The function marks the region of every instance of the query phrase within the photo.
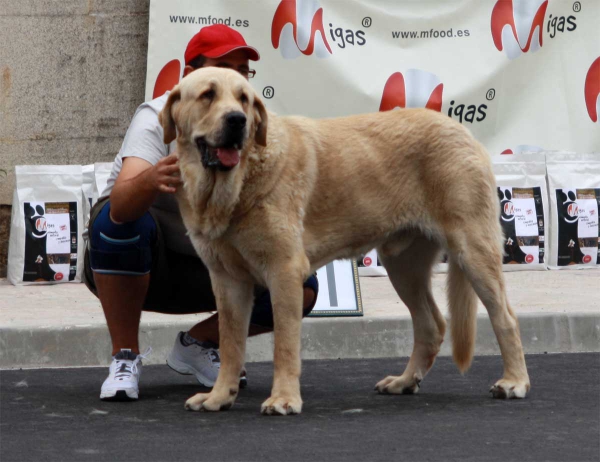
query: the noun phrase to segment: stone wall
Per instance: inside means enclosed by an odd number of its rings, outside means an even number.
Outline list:
[[[137,106],[143,102],[147,53],[149,0],[0,0],[0,107],[0,278],[6,274],[6,243],[14,181],[14,166],[21,164],[82,164],[111,161],[117,153],[131,118]]]

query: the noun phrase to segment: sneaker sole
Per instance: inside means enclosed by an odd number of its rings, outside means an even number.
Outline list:
[[[168,358],[166,362],[169,367],[176,372],[183,375],[194,375],[199,383],[203,386],[208,388],[212,388],[214,386],[215,382],[208,379],[202,374],[190,367],[186,364],[176,360],[172,358]]]
[[[138,400],[139,393],[132,390],[130,391],[130,395],[127,390],[117,390],[114,394],[110,395],[111,394],[102,395],[101,393],[100,399],[104,401],[120,401],[118,402],[134,401]]]

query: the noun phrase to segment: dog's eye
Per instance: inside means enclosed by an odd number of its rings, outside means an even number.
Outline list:
[[[214,89],[213,91],[212,89],[204,92],[200,95],[200,99],[211,101],[214,99],[215,95]]]
[[[247,104],[249,100],[248,99],[247,95],[246,94],[242,94],[240,98],[240,99],[242,103],[243,104]]]

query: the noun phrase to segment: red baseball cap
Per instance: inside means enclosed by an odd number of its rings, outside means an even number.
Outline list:
[[[258,52],[255,48],[248,46],[242,35],[234,29],[222,24],[217,24],[202,28],[196,35],[194,35],[188,44],[184,56],[186,66],[191,61],[201,55],[210,58],[217,58],[236,50],[242,49],[247,51],[249,60],[257,61],[261,58]]]

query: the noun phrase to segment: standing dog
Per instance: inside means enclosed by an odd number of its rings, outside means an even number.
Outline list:
[[[430,285],[431,269],[442,248],[449,254],[448,290],[454,360],[462,372],[471,365],[476,327],[476,295],[482,300],[488,311],[504,360],[504,375],[490,390],[496,398],[524,398],[530,386],[516,318],[507,301],[502,270],[502,236],[495,182],[487,152],[462,125],[443,115],[428,109],[411,109],[315,121],[304,117],[279,117],[268,113],[260,99],[244,78],[229,69],[203,68],[188,75],[172,91],[160,116],[166,144],[176,138],[183,186],[177,194],[182,216],[196,251],[208,267],[219,312],[222,367],[212,392],[196,395],[186,401],[186,409],[216,411],[231,407],[237,395],[253,299],[253,284],[269,287],[274,309],[274,378],[271,397],[262,404],[263,414],[300,414],[300,355],[303,282],[312,271],[335,259],[350,258],[376,247],[394,287],[411,312],[414,328],[414,349],[403,375],[386,377],[375,386],[379,392],[393,394],[414,393],[433,364],[444,337],[445,322],[432,297]]]

